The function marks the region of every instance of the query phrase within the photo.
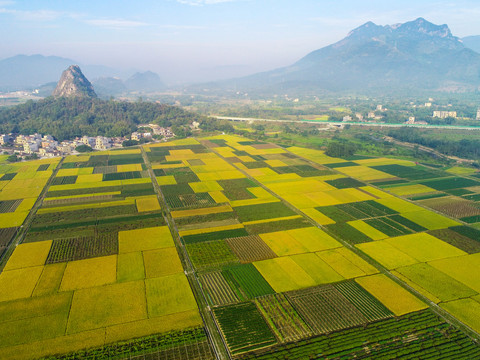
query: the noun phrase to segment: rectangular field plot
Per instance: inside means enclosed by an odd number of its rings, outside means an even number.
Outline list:
[[[198,275],[203,288],[207,294],[207,298],[212,306],[226,305],[238,302],[239,300],[235,293],[225,279],[220,271],[208,273]]]
[[[442,229],[429,231],[429,235],[430,234],[439,239],[453,246],[470,254],[476,253],[480,253],[480,231],[477,240],[471,238],[463,235],[449,228],[447,229]]]
[[[376,321],[393,316],[393,313],[389,310],[380,302],[377,299],[367,292],[353,280],[349,281],[346,281],[333,284],[336,290],[340,292],[347,299],[365,316],[368,321]]]
[[[251,205],[235,207],[234,209],[236,212],[240,221],[244,222],[269,219],[292,216],[297,214],[281,202],[277,202],[275,203],[269,203],[265,204]]]
[[[145,269],[143,257],[142,252],[131,252],[127,253],[118,255],[117,266],[117,282],[125,282],[130,281],[141,280],[145,279]]]
[[[387,319],[359,327],[337,332],[324,336],[315,337],[294,344],[290,343],[275,346],[260,353],[255,353],[246,358],[258,360],[283,359],[295,360],[314,359],[320,357],[327,359],[431,359],[439,360],[464,359],[471,359],[480,357],[480,348],[458,329],[442,320],[429,310],[425,310],[394,318]],[[469,314],[471,319],[478,318],[478,314]]]
[[[451,219],[428,210],[423,210],[419,211],[404,213],[403,212],[402,216],[415,223],[430,230],[441,229],[445,228],[459,225],[459,223]]]
[[[292,236],[286,231],[279,231],[277,232],[260,234],[260,238],[274,251],[276,255],[281,256],[297,254],[309,252],[309,250],[299,242]]]
[[[339,223],[335,224],[327,225],[327,229],[339,238],[353,245],[371,242],[373,239],[369,237],[362,232],[358,230],[354,227],[346,223]]]
[[[423,206],[429,207],[445,214],[452,217],[457,218],[473,217],[480,214],[480,208],[476,206],[474,202],[467,200],[455,197],[443,197],[441,198],[425,200],[420,202]]]
[[[208,269],[216,269],[226,265],[239,262],[238,258],[224,240],[218,240],[214,241],[207,241],[199,243],[193,243],[186,246],[190,259],[196,269],[200,271]]]
[[[183,273],[183,268],[179,258],[175,247],[166,248],[146,251],[143,251],[143,257],[145,269],[146,277],[147,278],[159,277],[181,273]]]
[[[341,248],[317,252],[316,255],[325,262],[340,275],[346,279],[378,273],[378,270],[354,253],[343,247]]]
[[[30,297],[31,296],[38,281],[42,273],[43,266],[38,266],[34,267],[31,267],[0,272],[0,301],[7,301]]]
[[[308,325],[303,320],[289,302],[286,298],[284,294],[276,294],[257,298],[256,301],[257,306],[260,311],[267,320],[278,339],[282,342],[287,342],[296,341],[313,335],[313,334]]]
[[[277,256],[274,251],[263,242],[261,238],[257,235],[251,235],[249,236],[239,237],[226,239],[226,242],[239,259],[241,263],[248,263],[273,258]]]
[[[367,323],[367,319],[358,311],[356,307],[331,285],[325,285],[307,289],[289,292],[286,295],[289,300],[316,334],[323,334]]]
[[[140,198],[136,199],[136,204],[138,213],[139,212],[148,212],[161,210],[161,208],[158,202],[158,200],[156,196],[152,196],[150,197]]]
[[[136,251],[151,250],[175,246],[169,229],[166,225],[162,227],[147,228],[124,231],[120,231],[118,235],[119,249],[119,253],[136,252]]]
[[[61,291],[67,291],[93,287],[100,286],[116,282],[117,262],[117,255],[113,255],[109,256],[73,261],[68,263],[63,276],[60,288]]]
[[[387,239],[384,241],[420,262],[422,262],[451,257],[456,257],[466,255],[466,253],[461,250],[426,233],[419,233]]]
[[[366,277],[358,278],[354,280],[367,291],[379,300],[380,302],[397,316],[399,316],[427,308],[428,306],[406,290],[383,274],[379,274]]]
[[[148,314],[149,318],[168,315],[177,313],[186,312],[192,310],[198,311],[198,307],[187,279],[183,273],[148,279],[145,280]]]
[[[329,265],[319,257],[311,252],[307,254],[292,255],[294,256],[289,257],[314,280],[315,285],[330,283],[342,280],[344,278],[340,275]]]
[[[228,230],[201,233],[200,234],[188,235],[182,237],[186,244],[191,244],[208,241],[220,240],[235,237],[240,237],[247,236],[250,234],[243,228],[238,228],[234,229]]]
[[[392,187],[387,188],[389,192],[398,196],[409,196],[418,194],[422,194],[436,192],[436,190],[429,187],[421,184],[405,185],[401,184],[403,185]]]
[[[454,189],[470,187],[479,186],[480,182],[471,179],[460,177],[455,177],[453,178],[441,179],[422,182],[422,184],[440,191]]]
[[[257,297],[275,293],[274,289],[270,285],[253,264],[243,264],[242,265],[230,266],[222,270],[222,274],[232,288],[238,293],[240,298],[252,299]]]
[[[404,252],[398,249],[394,246],[385,240],[380,240],[378,241],[361,244],[356,245],[356,247],[369,256],[388,269],[393,269],[405,266],[412,265],[418,262],[416,259],[410,256]]]
[[[44,241],[40,242],[27,244],[21,244],[15,248],[6,265],[4,270],[10,270],[23,268],[35,266],[39,266],[44,265],[51,247],[53,241]]]
[[[406,166],[394,164],[387,165],[371,166],[377,170],[382,171],[400,178],[404,178],[410,180],[420,180],[439,177],[448,175],[440,171],[431,170],[419,165],[415,166]]]
[[[253,263],[258,270],[276,292],[281,292],[300,289],[316,285],[315,280],[299,265],[294,261],[292,257],[282,257]]]
[[[384,239],[388,237],[389,236],[385,234],[369,224],[361,220],[355,220],[357,221],[352,221],[348,223],[348,224],[369,237],[370,238],[374,240],[379,240]]]
[[[480,293],[480,277],[471,275],[480,265],[480,254],[474,254],[463,256],[450,258],[432,261],[428,263],[434,268],[443,272],[449,276],[464,284],[474,290]]]
[[[287,231],[287,230],[311,227],[312,225],[308,220],[302,217],[297,217],[299,218],[279,220],[277,219],[272,219],[272,221],[264,222],[255,224],[245,225],[245,229],[250,234],[256,234],[271,233],[280,230]]]
[[[473,296],[477,294],[476,292],[444,273],[436,269],[425,263],[422,263],[411,266],[397,269],[397,271],[422,288],[442,301],[449,301]]]
[[[116,234],[104,234],[106,235],[91,236],[87,236],[54,240],[46,261],[47,264],[85,259],[110,255],[114,255],[118,253],[118,240]]]
[[[325,182],[333,186],[338,189],[351,188],[356,188],[360,187],[365,186],[365,184],[355,179],[351,178],[341,178],[333,180],[328,180]]]
[[[250,302],[238,304],[213,309],[214,313],[225,340],[232,355],[236,355],[264,347],[273,345],[277,342],[275,336],[255,305]]]
[[[292,237],[305,248],[310,252],[315,252],[329,249],[338,248],[342,246],[339,242],[322,230],[318,228],[314,227],[309,227],[305,228],[295,229],[285,231]]]
[[[441,307],[449,312],[477,332],[480,331],[480,299],[476,296],[477,301],[469,298],[457,300],[440,304]]]
[[[113,325],[126,322],[139,320],[147,318],[147,309],[145,297],[145,286],[143,281],[138,281],[80,290],[75,292],[72,304],[67,330],[69,334]]]

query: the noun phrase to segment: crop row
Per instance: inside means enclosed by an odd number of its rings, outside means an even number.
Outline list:
[[[225,339],[231,354],[235,355],[275,344],[276,340],[275,336],[255,305],[250,302],[215,308],[214,313],[222,333]]]
[[[436,317],[429,309],[397,318],[388,319],[373,323],[367,325],[312,338],[294,343],[279,345],[260,351],[249,353],[239,359],[283,359],[334,358],[377,359],[393,358],[400,359],[471,359],[480,357],[480,348],[464,334],[457,329]]]
[[[118,252],[118,241],[116,233],[97,236],[90,236],[78,237],[55,240],[54,241],[48,255],[46,263],[51,263],[64,262],[117,254]]]

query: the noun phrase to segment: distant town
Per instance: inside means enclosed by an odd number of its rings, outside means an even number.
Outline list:
[[[0,145],[4,155],[13,155],[18,156],[19,160],[27,158],[44,158],[55,157],[76,154],[82,151],[78,151],[86,146],[94,150],[106,150],[124,147],[128,145],[134,145],[135,142],[166,141],[176,136],[169,128],[161,127],[155,124],[143,124],[138,126],[138,129],[148,130],[152,131],[138,131],[134,132],[128,137],[106,137],[102,136],[92,137],[87,136],[77,137],[72,140],[67,140],[59,142],[52,136],[47,134],[43,135],[37,133],[29,135],[15,134],[0,134]]]

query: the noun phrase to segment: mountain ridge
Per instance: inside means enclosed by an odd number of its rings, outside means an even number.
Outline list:
[[[480,54],[464,46],[461,40],[453,36],[447,24],[435,25],[422,18],[401,24],[387,25],[383,26],[368,22],[350,31],[345,38],[335,43],[311,52],[290,66],[231,80],[221,83],[215,83],[222,88],[234,88],[238,91],[265,93],[280,92],[340,92],[393,91],[397,90],[408,91],[417,90],[440,91],[474,91],[480,87]]]

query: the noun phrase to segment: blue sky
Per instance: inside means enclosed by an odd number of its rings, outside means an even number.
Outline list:
[[[480,2],[469,0],[452,1],[412,0],[393,1],[387,0],[193,0],[83,0],[79,1],[67,0],[0,0],[0,59],[19,54],[38,54],[63,56],[85,64],[100,64],[120,68],[133,68],[156,71],[169,82],[202,80],[212,76],[242,75],[288,65],[312,51],[342,39],[351,30],[368,21],[383,25],[409,21],[421,16],[437,24],[447,23],[455,36],[480,35]]]

